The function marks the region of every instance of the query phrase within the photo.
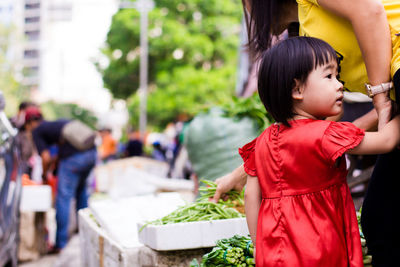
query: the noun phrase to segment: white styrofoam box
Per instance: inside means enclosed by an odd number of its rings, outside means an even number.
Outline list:
[[[215,246],[218,239],[229,238],[235,235],[247,235],[249,234],[245,217],[232,219],[205,221],[181,223],[162,225],[149,225],[143,228],[141,232],[139,232],[139,241],[155,250],[162,251],[174,250],[191,249],[206,247],[211,247]],[[145,224],[142,222],[138,224],[138,230]]]
[[[130,248],[142,245],[139,241],[138,236],[137,223],[143,221],[154,220],[170,213],[180,206],[185,205],[185,201],[182,199],[180,194],[175,192],[170,192],[166,193],[161,193],[154,195],[149,195],[118,199],[110,199],[94,201],[90,201],[89,206],[94,216],[104,230],[105,229],[109,235],[122,246]]]
[[[106,231],[96,223],[89,208],[79,210],[79,232],[82,262],[82,266],[89,267],[96,267],[100,266],[107,267],[138,267],[161,266],[169,266],[184,267],[189,266],[189,262],[194,258],[202,258],[200,257],[206,253],[202,250],[191,250],[190,252],[184,253],[178,252],[178,256],[176,252],[166,253],[159,253],[146,246],[142,245],[140,247],[130,248],[126,248],[111,238]]]
[[[90,210],[88,208],[79,210],[79,231],[81,252],[82,262],[82,266],[91,267],[96,267],[100,266],[109,267],[140,267],[139,260],[139,247],[131,248],[124,248],[110,237],[96,222],[93,218]]]
[[[98,191],[108,193],[111,197],[118,198],[149,194],[162,190],[167,191],[176,191],[193,190],[194,186],[193,180],[191,181],[180,179],[168,179],[164,170],[168,170],[168,163],[158,161],[150,159],[138,157],[112,161],[104,165],[101,165],[95,168],[96,188]]]
[[[51,208],[52,204],[52,194],[51,187],[47,185],[33,185],[31,186],[23,186],[22,189],[20,208],[21,211],[30,211],[43,212],[47,211]]]

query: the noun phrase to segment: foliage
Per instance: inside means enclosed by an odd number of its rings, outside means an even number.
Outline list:
[[[50,120],[54,120],[62,118],[72,119],[76,119],[80,120],[85,123],[92,128],[96,128],[97,119],[93,112],[81,107],[76,104],[70,103],[57,103],[53,101],[49,101],[41,104],[41,109],[43,113],[45,119]]]
[[[157,125],[162,128],[169,122],[175,119],[180,113],[184,113],[190,117],[195,115],[201,110],[207,107],[215,105],[221,105],[231,100],[232,92],[222,89],[229,84],[229,88],[233,88],[234,84],[230,78],[231,74],[234,70],[230,67],[226,67],[212,72],[205,72],[189,66],[179,68],[169,75],[161,72],[159,80],[164,89],[157,90],[153,90],[149,96],[147,103],[148,119],[153,125]],[[139,95],[134,95],[130,101],[129,110],[131,123],[134,124],[138,121],[139,115]]]
[[[12,63],[8,57],[7,59],[7,54],[9,50],[9,40],[11,36],[13,28],[11,27],[0,24],[0,89],[3,93],[6,100],[6,112],[9,117],[15,114],[22,99],[25,92],[23,88],[20,83],[16,81],[15,77],[13,61]]]
[[[155,7],[149,14],[149,74],[148,119],[149,123],[162,127],[169,121],[173,120],[179,113],[195,114],[202,106],[214,103],[220,104],[227,101],[233,93],[235,82],[240,25],[242,14],[240,0],[171,0],[167,1],[155,0]],[[116,98],[130,98],[130,107],[133,123],[137,124],[138,102],[138,95],[131,95],[136,92],[139,86],[139,62],[140,16],[137,10],[125,9],[115,14],[107,38],[107,45],[102,51],[109,61],[109,65],[104,69],[97,63],[98,69],[102,72],[104,84]]]
[[[225,116],[240,119],[244,117],[249,117],[253,119],[257,124],[261,132],[270,125],[274,120],[272,116],[268,113],[266,111],[257,93],[252,96],[248,98],[243,98],[233,97],[231,101],[227,102],[225,105],[221,106]]]

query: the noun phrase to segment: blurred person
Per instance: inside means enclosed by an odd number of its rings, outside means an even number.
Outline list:
[[[31,179],[33,168],[35,164],[35,158],[36,152],[34,144],[30,132],[25,131],[24,125],[25,121],[25,113],[26,109],[32,106],[36,106],[34,103],[26,101],[20,103],[17,114],[11,119],[12,125],[19,130],[15,140],[21,154],[21,168],[23,173],[28,175]]]
[[[116,158],[117,150],[117,141],[113,138],[111,129],[109,128],[104,128],[99,130],[99,132],[101,139],[101,144],[98,149],[100,158],[103,162],[108,162],[106,161],[112,160]]]
[[[164,145],[165,152],[165,156],[166,160],[169,165],[169,168],[168,177],[170,177],[170,173],[173,168],[174,162],[176,155],[177,144],[176,141],[177,131],[175,123],[171,122],[169,122],[164,131],[164,135],[166,138]]]
[[[142,156],[143,152],[143,143],[140,138],[140,132],[136,131],[131,131],[129,134],[129,138],[127,143],[126,144],[124,156],[126,157],[141,156]]]
[[[186,114],[180,114],[177,119],[177,122],[175,123],[176,135],[174,139],[176,144],[174,152],[174,156],[170,170],[169,175],[174,178],[178,178],[191,179],[193,171],[186,147],[184,145],[185,133],[189,125],[188,121],[190,120]]]
[[[29,107],[25,113],[25,129],[32,133],[33,140],[37,150],[42,160],[43,171],[42,175],[43,183],[48,183],[48,173],[53,162],[51,157],[50,148],[53,144],[58,146],[58,161],[59,161],[57,173],[58,181],[56,199],[56,220],[57,226],[55,246],[48,252],[53,253],[57,253],[66,246],[68,239],[68,232],[69,216],[71,199],[75,197],[77,210],[88,207],[88,196],[86,186],[86,180],[95,164],[97,156],[95,145],[85,150],[80,150],[76,148],[63,138],[62,134],[62,130],[70,121],[66,119],[61,119],[53,121],[45,121],[38,107]]]
[[[18,129],[23,129],[24,124],[25,120],[25,111],[28,107],[35,106],[37,106],[33,103],[28,101],[24,101],[20,103],[17,114],[13,117],[10,120],[14,127]]]
[[[166,152],[165,147],[164,149],[159,141],[156,141],[152,143],[153,147],[152,158],[153,158],[160,161],[166,161]]]

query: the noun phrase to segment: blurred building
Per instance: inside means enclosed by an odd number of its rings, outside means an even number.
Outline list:
[[[118,0],[47,0],[47,9],[46,25],[42,30],[43,37],[42,44],[42,52],[41,57],[42,63],[40,92],[42,96],[59,101],[68,102],[73,102],[97,112],[101,112],[109,109],[111,95],[103,86],[103,82],[100,74],[94,65],[94,61],[102,57],[100,49],[105,43],[107,33],[111,24],[112,15],[118,10]]]
[[[12,64],[15,72],[21,72],[22,68],[22,63],[21,65],[22,58],[23,42],[22,44],[23,36],[23,25],[22,20],[17,19],[23,17],[23,7],[18,3],[22,0],[0,0],[0,22],[2,29],[8,31],[8,35],[0,36],[0,42],[7,42],[7,46],[8,50],[4,52],[6,52],[7,62]]]
[[[3,24],[9,25],[12,22],[16,8],[15,10],[15,0],[0,0],[0,22]]]
[[[34,90],[38,89],[39,84],[40,64],[40,52],[41,30],[43,18],[43,5],[40,0],[24,0],[22,2],[24,11],[23,16],[23,28],[25,40],[24,44],[23,53],[23,73],[24,77],[22,83],[27,86]]]
[[[13,54],[17,60],[20,72],[22,74],[21,83],[31,89],[32,96],[39,102],[50,100],[62,102],[73,102],[96,112],[103,112],[109,108],[111,97],[108,91],[104,89],[101,76],[93,64],[94,60],[101,57],[100,49],[104,44],[111,21],[112,16],[118,9],[118,0],[0,0],[0,22],[11,24],[15,27],[15,32],[20,32],[20,38],[16,38],[16,42],[13,49]]]

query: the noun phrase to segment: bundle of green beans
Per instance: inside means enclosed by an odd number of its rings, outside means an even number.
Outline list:
[[[139,232],[143,230],[143,228],[149,225],[161,225],[185,222],[205,221],[227,219],[240,218],[245,216],[232,207],[239,205],[244,205],[243,194],[233,190],[227,193],[229,197],[228,201],[221,200],[215,203],[209,201],[210,197],[214,196],[217,185],[213,182],[205,180],[200,180],[207,186],[201,186],[199,189],[201,193],[201,197],[197,199],[194,203],[185,205],[180,207],[171,213],[159,219],[148,222],[139,230]]]
[[[255,266],[255,261],[253,257],[253,252],[254,248],[250,238],[242,236],[236,235],[234,237],[227,239],[222,239],[218,241],[216,246],[212,250],[212,251],[204,255],[200,265],[195,258],[191,263],[190,267],[194,267],[229,266],[240,266],[238,267]]]
[[[241,193],[235,190],[231,190],[224,194],[227,196],[227,200],[226,200],[221,199],[217,202],[231,207],[236,206],[243,206],[244,204],[244,188]],[[201,186],[199,187],[200,197],[197,199],[200,201],[205,201],[213,197],[216,191],[217,185],[215,182],[209,181],[203,179],[199,181],[204,184],[205,184],[205,186]]]
[[[186,222],[203,221],[216,220],[237,218],[244,217],[244,216],[236,210],[219,203],[215,203],[207,201],[197,201],[195,202],[181,207],[169,214],[159,219],[146,223],[140,230],[140,231],[149,224],[154,225],[161,225],[177,223]]]

